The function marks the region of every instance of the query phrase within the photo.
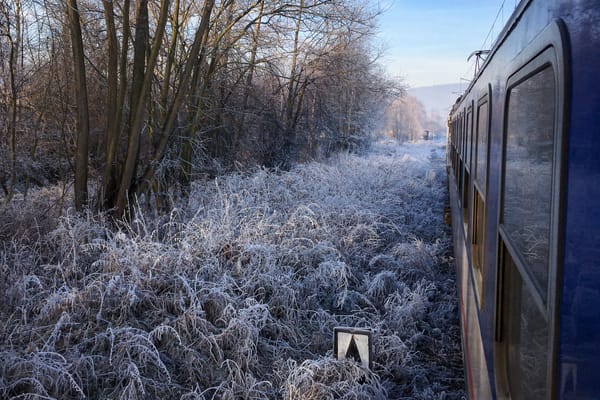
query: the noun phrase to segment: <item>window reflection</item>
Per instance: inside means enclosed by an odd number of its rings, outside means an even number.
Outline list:
[[[481,292],[483,283],[484,267],[484,248],[485,226],[485,203],[482,196],[477,188],[475,191],[474,220],[474,230],[473,234],[474,238],[473,243],[473,252],[472,256],[473,260],[473,265],[478,274],[476,274],[476,279],[480,293]]]
[[[509,97],[506,145],[505,178],[503,213],[503,221],[504,227],[513,245],[521,255],[545,301],[547,288],[551,216],[553,166],[555,108],[555,87],[554,74],[551,67],[547,67],[510,90]]]
[[[488,132],[488,103],[484,102],[478,109],[477,145],[476,154],[476,180],[480,187],[483,193],[485,193],[485,185],[487,154]]]
[[[508,338],[508,369],[510,385],[511,398],[515,400],[520,399],[529,400],[546,399],[546,382],[548,338],[548,325],[544,316],[537,306],[523,282],[513,262],[509,259],[506,267],[510,275],[510,291],[508,295],[508,315],[510,316]]]

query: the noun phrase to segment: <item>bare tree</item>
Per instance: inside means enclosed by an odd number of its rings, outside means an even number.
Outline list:
[[[81,210],[88,200],[88,178],[97,189],[95,204],[99,209],[112,210],[118,215],[125,215],[133,197],[164,201],[162,195],[174,185],[186,189],[198,172],[219,162],[225,165],[243,164],[287,165],[341,148],[348,148],[368,137],[378,114],[378,104],[389,95],[389,84],[376,67],[377,54],[368,46],[377,9],[371,3],[348,0],[130,0],[0,1],[2,69],[2,144],[8,150],[2,160],[6,172],[0,177],[4,198],[10,198],[15,187],[22,189],[21,176],[15,172],[26,147],[32,159],[52,148],[62,157],[55,179],[75,179],[75,205]],[[63,164],[67,159],[74,160],[71,176]],[[75,79],[63,72],[65,64]],[[27,127],[23,121],[36,121]]]
[[[67,10],[71,35],[71,41],[73,56],[73,60],[76,95],[77,99],[77,134],[75,162],[75,205],[78,210],[81,210],[87,202],[88,192],[88,151],[89,132],[90,128],[89,123],[88,95],[87,88],[85,66],[85,59],[78,6],[76,0],[67,0]]]
[[[0,38],[3,38],[2,44],[6,44],[8,48],[8,65],[2,64],[3,69],[8,69],[8,73],[3,73],[3,75],[8,75],[8,93],[3,96],[6,100],[4,102],[8,117],[4,123],[5,129],[8,139],[10,155],[10,161],[8,167],[8,179],[4,174],[0,175],[0,182],[7,202],[10,201],[14,193],[14,188],[16,181],[16,160],[17,156],[16,141],[16,137],[17,125],[20,112],[19,99],[19,79],[17,75],[21,69],[19,66],[19,56],[22,46],[22,4],[20,0],[16,0],[12,6],[4,0],[0,4],[0,10],[2,21],[0,32]],[[5,52],[4,47],[2,52]]]
[[[105,159],[102,188],[98,196],[98,202],[105,208],[111,208],[116,195],[116,189],[118,185],[118,171],[117,148],[119,137],[119,132],[122,120],[127,78],[127,70],[126,65],[129,36],[129,14],[130,4],[129,0],[125,0],[123,7],[123,40],[120,69],[121,78],[119,82],[119,46],[115,24],[114,5],[112,1],[102,0],[106,24],[108,47],[107,74],[106,123],[106,142]]]

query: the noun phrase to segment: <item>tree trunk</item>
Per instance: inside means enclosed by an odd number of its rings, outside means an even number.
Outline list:
[[[163,83],[161,91],[160,109],[162,116],[166,115],[168,104],[168,100],[170,92],[171,78],[174,65],[178,43],[180,24],[179,16],[180,14],[180,0],[175,0],[173,14],[173,16],[171,20],[172,32],[171,40],[167,56],[167,59],[164,70]]]
[[[116,151],[118,142],[120,125],[122,104],[119,108],[118,85],[118,69],[119,65],[118,56],[118,42],[114,16],[113,1],[103,0],[105,19],[107,29],[108,49],[108,73],[107,80],[108,84],[107,97],[106,134],[106,149],[102,188],[98,200],[98,205],[102,208],[106,209],[112,207],[118,178],[117,179]],[[124,18],[128,18],[129,2],[127,1]],[[128,46],[124,38],[124,47]],[[129,29],[124,29],[125,34]]]
[[[21,30],[21,5],[20,1],[16,1],[15,6],[16,6],[15,25],[16,31],[14,39],[8,35],[10,43],[9,66],[9,76],[11,97],[10,100],[10,120],[9,124],[10,160],[10,172],[9,185],[7,190],[5,190],[7,203],[12,199],[16,182],[16,161],[17,157],[16,140],[16,133],[18,117],[18,92],[16,78],[18,60],[18,55],[20,46]]]
[[[135,172],[138,165],[139,146],[147,98],[149,94],[155,66],[162,43],[169,12],[170,0],[161,0],[161,10],[155,33],[154,41],[146,65],[146,51],[149,26],[148,19],[147,0],[139,0],[136,25],[136,37],[134,43],[134,58],[131,106],[131,112],[127,153],[115,204],[117,213],[122,215],[128,206],[128,197],[135,189]]]
[[[234,131],[233,144],[233,151],[237,152],[239,145],[240,136],[241,132],[244,128],[246,115],[251,88],[255,67],[258,49],[259,40],[263,14],[264,10],[264,0],[261,0],[257,18],[256,27],[253,36],[253,42],[247,75],[246,76],[243,98],[242,105],[241,116],[238,124]]]
[[[74,71],[75,86],[77,102],[77,133],[75,163],[75,183],[74,187],[75,195],[75,206],[77,210],[81,211],[87,203],[88,155],[89,123],[89,117],[88,100],[85,67],[84,63],[83,42],[78,8],[76,0],[67,0],[67,10],[70,28]]]
[[[156,169],[156,163],[163,158],[165,152],[170,138],[174,129],[175,124],[180,108],[190,89],[189,85],[193,72],[199,61],[198,59],[205,35],[209,28],[210,17],[216,0],[206,0],[205,3],[199,27],[195,35],[188,57],[181,75],[181,79],[179,85],[179,89],[176,93],[175,98],[168,111],[166,120],[162,128],[161,137],[159,143],[151,161],[147,165],[139,186],[136,192],[141,193],[146,191],[152,182]]]
[[[303,17],[304,5],[304,0],[300,0],[294,35],[293,51],[291,65],[291,70],[284,113],[284,141],[283,156],[285,161],[284,166],[289,167],[296,159],[297,148],[295,127],[294,120],[294,115],[295,103],[298,91],[300,76],[298,69],[299,44],[300,32]]]

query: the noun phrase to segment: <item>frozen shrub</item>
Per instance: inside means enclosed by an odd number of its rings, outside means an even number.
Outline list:
[[[392,295],[399,290],[400,286],[394,271],[390,270],[385,270],[375,275],[370,281],[367,286],[366,294],[370,297],[373,303],[380,307],[381,307],[388,297]]]
[[[261,169],[193,183],[191,196],[167,214],[139,208],[131,222],[109,223],[101,216],[51,208],[46,213],[44,195],[59,196],[57,188],[30,194],[30,200],[19,199],[2,209],[0,216],[0,398],[89,399],[325,399],[383,399],[388,398],[457,399],[464,395],[457,312],[449,231],[442,223],[445,194],[442,148],[435,144],[407,145],[375,144],[370,155],[340,154],[328,162],[299,165],[286,172]],[[332,359],[332,331],[337,325],[374,329],[374,363],[371,372],[352,362]]]
[[[338,399],[375,400],[387,398],[387,394],[376,375],[367,369],[354,362],[340,361],[329,359],[318,359],[314,360],[307,360],[298,366],[294,361],[289,364],[290,370],[283,386],[283,400],[317,400],[334,398]]]

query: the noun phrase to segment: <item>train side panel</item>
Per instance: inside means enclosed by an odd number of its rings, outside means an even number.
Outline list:
[[[471,398],[585,399],[600,397],[600,315],[593,307],[600,302],[600,200],[600,28],[600,4],[596,1],[557,1],[529,0],[520,3],[476,80],[454,106],[450,117],[448,158],[450,197],[461,308],[466,374]]]
[[[557,379],[559,383],[559,397],[566,399],[596,399],[600,397],[600,313],[597,308],[600,303],[600,87],[600,4],[596,1],[588,0],[561,4],[560,12],[564,13],[564,18],[568,26],[571,45],[571,95],[568,143],[568,163],[565,170],[567,188],[565,194],[565,224],[563,260],[562,299],[560,311],[560,332]]]

